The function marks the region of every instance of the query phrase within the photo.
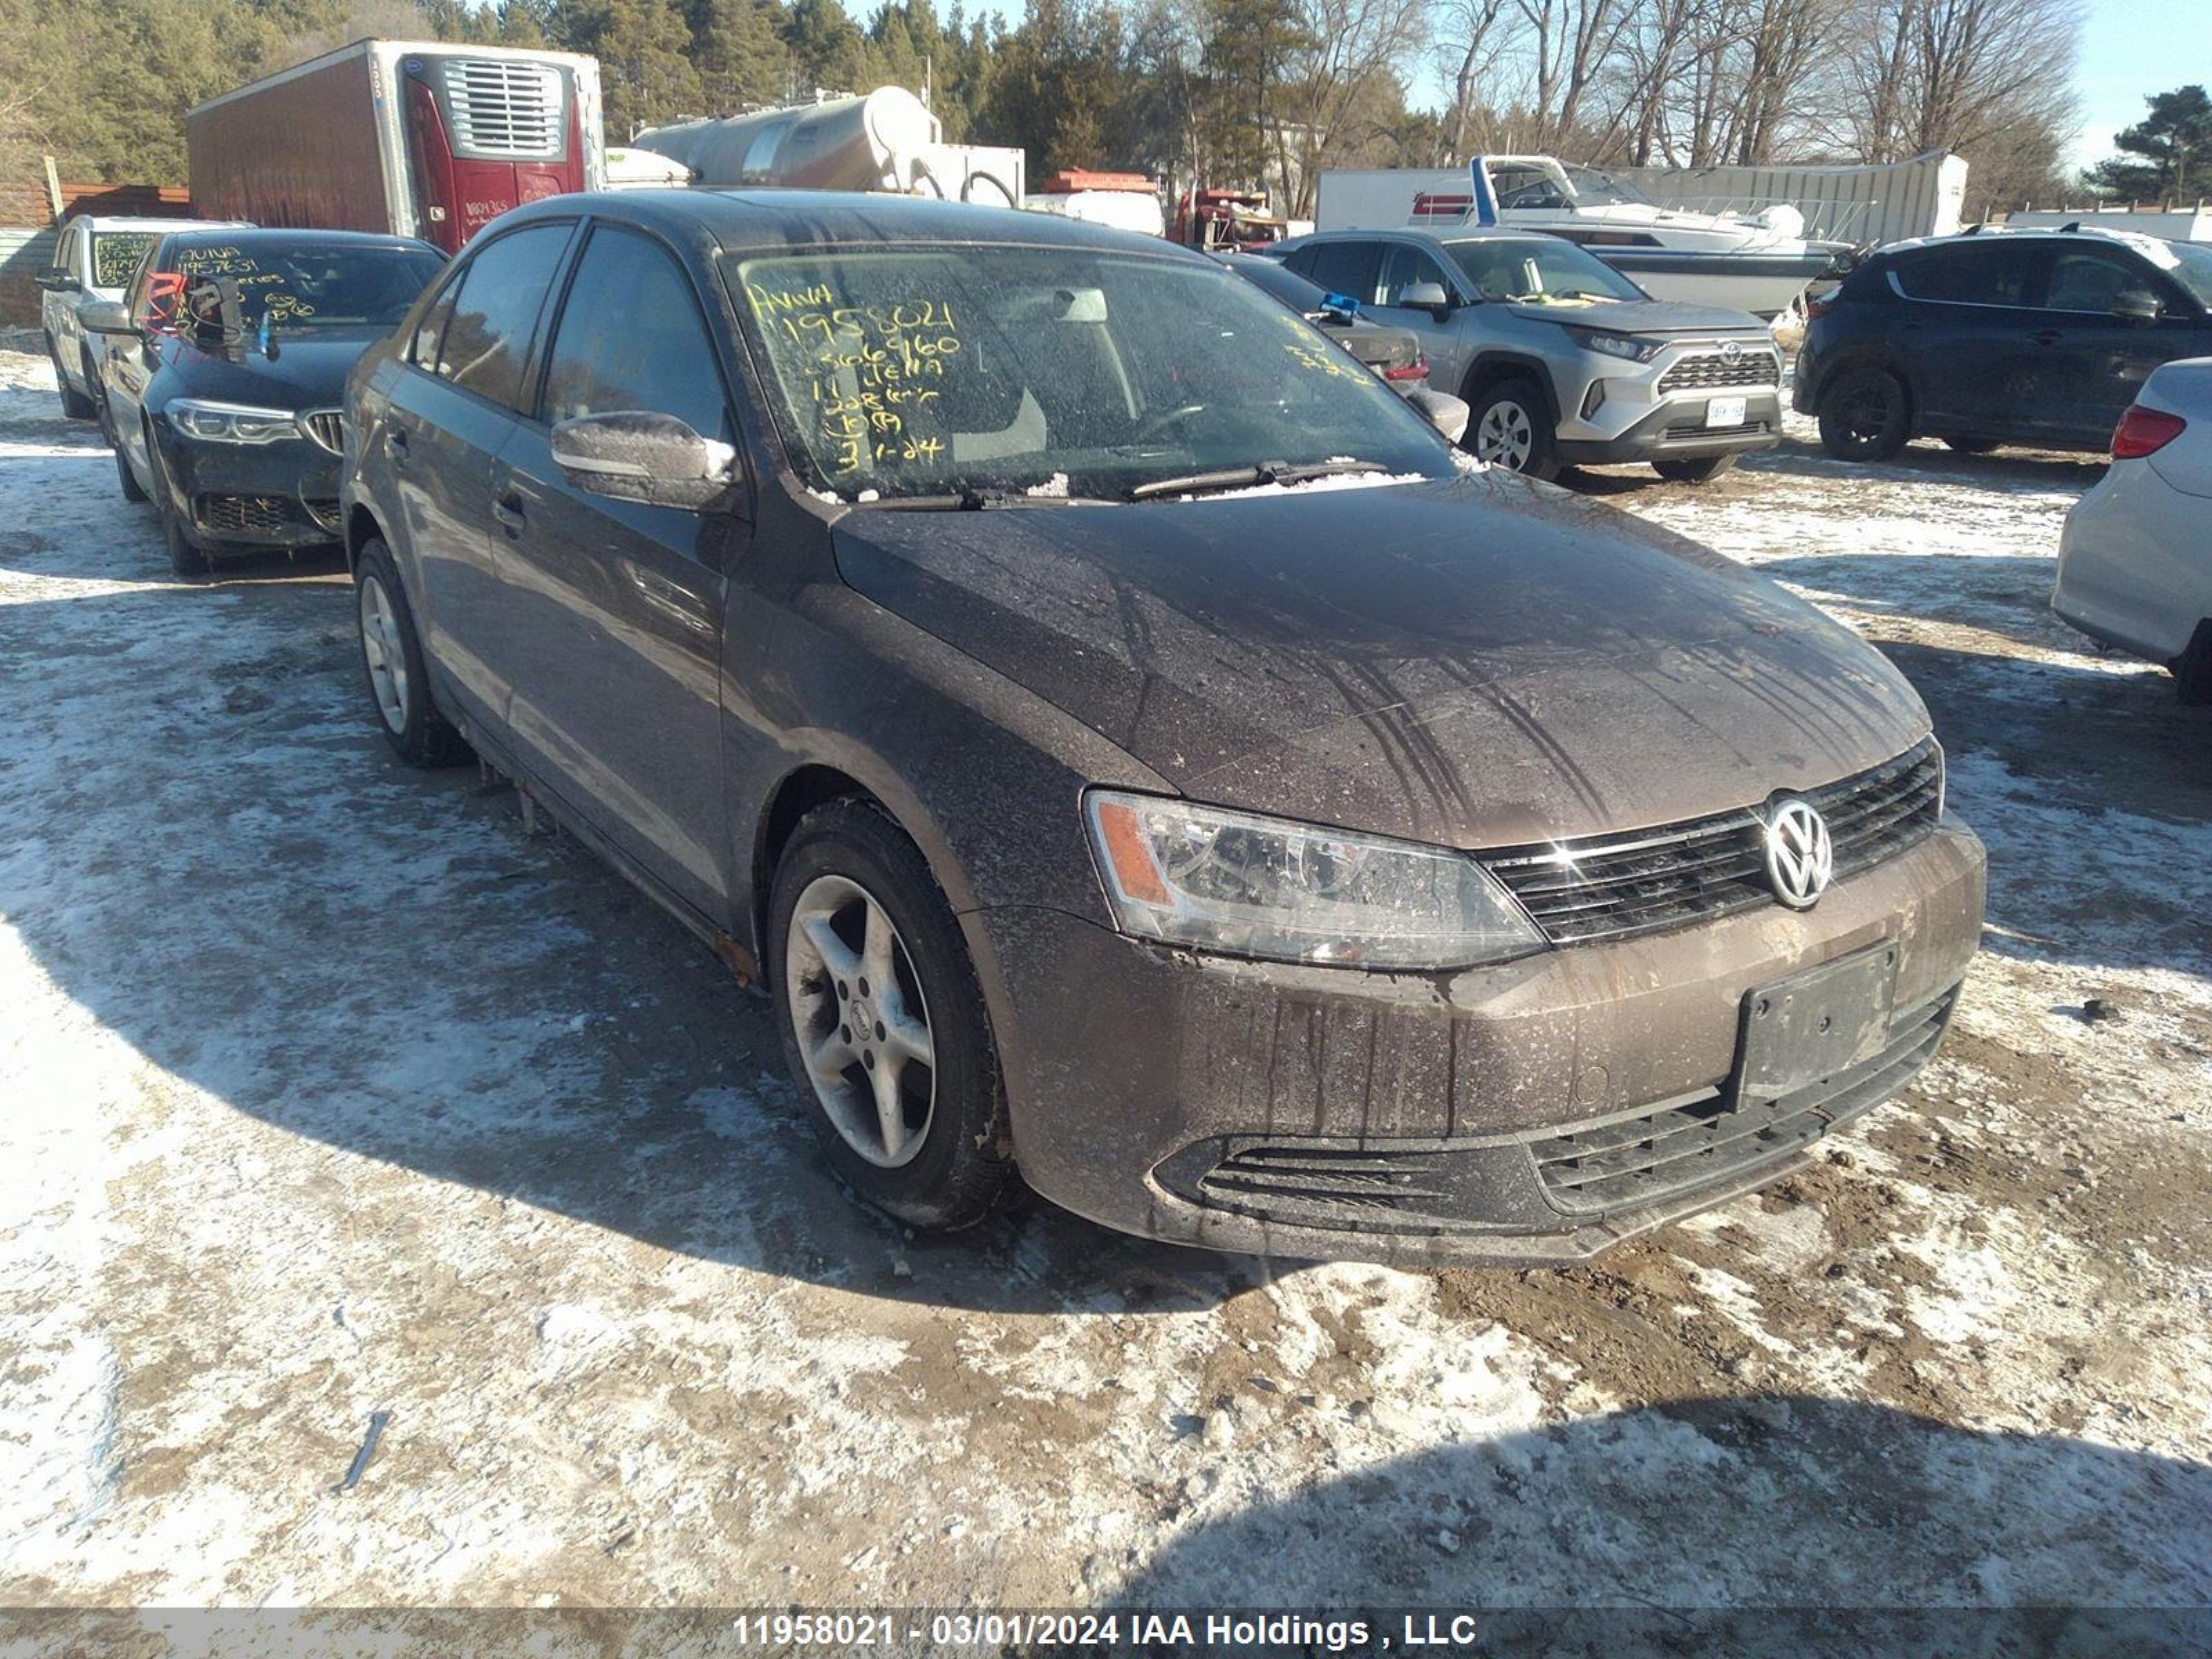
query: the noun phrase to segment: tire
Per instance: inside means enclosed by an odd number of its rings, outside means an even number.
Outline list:
[[[1675,483],[1704,483],[1732,469],[1737,459],[1734,453],[1692,459],[1660,459],[1650,463],[1662,479]]]
[[[2175,680],[2177,699],[2185,707],[2212,706],[2212,617],[2200,622],[2185,652],[2169,666]]]
[[[90,397],[74,389],[64,372],[55,341],[49,335],[46,338],[47,354],[54,368],[61,405],[65,417],[83,422],[96,418],[97,408]]]
[[[779,860],[769,889],[768,978],[783,1011],[778,1024],[787,1064],[829,1163],[844,1183],[866,1201],[913,1227],[949,1232],[976,1224],[1022,1192],[1008,1141],[1005,1089],[980,985],[947,902],[916,847],[874,802],[848,798],[824,804],[802,819]],[[826,1052],[840,1066],[817,1085],[807,1057]],[[915,1032],[918,1020],[928,1058],[900,1043],[891,1027]],[[872,920],[888,923],[890,936],[876,951],[866,949]],[[888,995],[880,968],[872,983],[862,969],[884,960],[892,964]]]
[[[102,428],[113,453],[121,494],[126,501],[139,504],[146,503],[149,497],[137,478],[123,445],[113,428],[112,422],[103,409],[101,419]]]
[[[196,580],[211,573],[212,562],[208,551],[194,543],[174,507],[173,495],[154,434],[149,426],[144,436],[153,481],[152,495],[173,572],[179,580]],[[127,461],[123,465],[127,475]]]
[[[1548,406],[1540,389],[1528,379],[1516,377],[1500,380],[1467,399],[1471,411],[1461,447],[1480,459],[1540,479],[1552,479],[1559,470]]]
[[[1943,441],[1951,450],[1962,454],[1976,456],[1990,453],[1999,447],[1996,441],[1954,437],[1947,437]]]
[[[466,759],[471,752],[465,739],[435,707],[418,632],[395,562],[382,540],[372,538],[363,544],[355,567],[356,614],[365,686],[377,725],[396,755],[409,764],[427,770]]]
[[[1823,445],[1830,455],[1840,459],[1860,462],[1885,460],[1897,455],[1911,436],[1910,413],[1905,386],[1892,374],[1879,369],[1850,369],[1838,375],[1821,394],[1818,424]]]

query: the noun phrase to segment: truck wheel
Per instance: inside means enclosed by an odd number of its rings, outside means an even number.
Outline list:
[[[1892,458],[1903,448],[1911,434],[1905,390],[1894,375],[1879,369],[1851,369],[1841,373],[1821,396],[1818,427],[1824,447],[1834,458],[1852,461],[1878,461]]]
[[[1021,1191],[1007,1140],[1005,1091],[981,991],[949,905],[917,848],[873,802],[849,799],[828,802],[803,818],[775,869],[769,899],[768,984],[784,1004],[780,1030],[787,1063],[828,1159],[842,1180],[865,1200],[915,1227],[948,1231],[975,1224]]]
[[[1551,479],[1559,470],[1552,430],[1542,394],[1533,382],[1521,377],[1501,380],[1468,400],[1472,410],[1461,447],[1489,464],[1541,479]]]
[[[411,765],[427,769],[451,764],[469,756],[466,742],[435,707],[418,634],[395,562],[381,539],[371,538],[363,544],[356,566],[356,614],[365,682],[386,739],[398,757]]]
[[[1679,458],[1655,459],[1652,464],[1655,471],[1662,478],[1670,482],[1703,483],[1733,468],[1737,458],[1733,453],[1692,459]]]
[[[64,370],[58,347],[49,334],[46,338],[47,354],[53,367],[63,412],[65,417],[78,420],[90,420],[95,417],[96,409],[91,398],[73,387]]]
[[[2200,622],[2185,652],[2171,665],[2179,700],[2185,707],[2212,705],[2212,617]]]

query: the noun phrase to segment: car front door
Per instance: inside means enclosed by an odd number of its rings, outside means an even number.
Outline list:
[[[136,274],[122,303],[137,327],[132,332],[97,337],[94,352],[102,384],[95,396],[106,407],[112,438],[149,495],[155,488],[152,456],[146,441],[143,404],[149,384],[160,365],[167,321],[165,300],[153,289],[155,272],[167,263],[169,244],[161,244]]]
[[[576,225],[565,221],[532,224],[481,243],[448,280],[410,342],[410,363],[395,379],[380,436],[397,501],[403,571],[418,586],[416,610],[425,649],[446,685],[474,718],[503,736],[507,726],[508,627],[500,578],[492,483],[494,465],[514,431],[530,379],[534,338]]]
[[[2186,355],[2199,330],[2186,296],[2136,256],[2124,249],[2086,243],[2054,248],[2049,264],[2034,337],[2043,346],[2035,388],[2035,412],[2039,427],[2055,440],[2100,447],[2148,374],[2166,360]],[[2157,304],[2161,313],[2156,320],[2117,314],[2117,308],[2128,302]]]
[[[1431,367],[1430,384],[1439,390],[1455,391],[1464,383],[1471,350],[1466,306],[1461,306],[1440,321],[1431,307],[1405,304],[1401,296],[1418,284],[1436,284],[1449,300],[1463,300],[1461,283],[1428,249],[1412,242],[1394,242],[1385,246],[1370,311],[1376,321],[1409,331],[1419,338]]]
[[[2031,436],[2034,417],[2029,409],[2044,349],[2035,337],[2041,322],[2028,303],[2039,263],[2039,242],[1998,238],[1952,241],[1899,260],[1889,280],[1902,300],[1899,336],[1892,343],[1917,371],[1920,430],[1936,435]]]
[[[701,514],[597,495],[569,483],[552,459],[552,431],[564,419],[635,410],[678,416],[703,437],[730,443],[736,435],[714,334],[685,266],[658,240],[637,230],[603,222],[592,228],[553,329],[536,417],[518,422],[492,478],[511,650],[511,724],[516,740],[559,793],[629,856],[702,915],[720,921],[729,883],[720,757],[720,655],[727,574],[750,539],[750,503]]]

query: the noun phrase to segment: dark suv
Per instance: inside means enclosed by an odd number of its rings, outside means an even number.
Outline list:
[[[844,1181],[909,1224],[961,1226],[1027,1184],[1096,1220],[1167,1240],[1297,1255],[1519,1260],[1577,1256],[1772,1177],[1816,1137],[1899,1090],[1939,1044],[1980,932],[1983,853],[1942,805],[1942,763],[1921,701],[1880,653],[1779,586],[1690,542],[1458,457],[1423,417],[1303,317],[1194,251],[1050,216],[856,193],[670,191],[553,198],[502,215],[352,377],[343,488],[371,718],[404,758],[424,764],[477,750],[772,994],[797,1094]],[[773,1178],[774,1158],[747,1148],[722,1179]]]
[[[2055,449],[2104,450],[2117,422],[2150,371],[2170,360],[2212,354],[2212,248],[2136,234],[2072,228],[2051,231],[1983,231],[1899,244],[1873,254],[1831,295],[1809,306],[1810,325],[1794,372],[1793,407],[1819,418],[1823,445],[1838,459],[1877,461],[1894,455],[1914,436],[1936,436],[1971,454],[2008,442]]]

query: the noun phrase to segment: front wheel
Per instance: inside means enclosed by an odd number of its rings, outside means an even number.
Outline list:
[[[210,574],[212,562],[204,550],[193,543],[175,506],[174,494],[152,431],[149,428],[144,436],[152,481],[151,490],[173,573],[181,580],[193,580]],[[127,461],[122,468],[125,477],[130,477]]]
[[[1472,412],[1461,446],[1486,463],[1536,477],[1548,480],[1559,471],[1552,429],[1541,394],[1534,383],[1519,378],[1501,381],[1468,400]]]
[[[1879,461],[1892,458],[1904,447],[1911,435],[1910,413],[1905,388],[1893,374],[1877,369],[1852,369],[1839,374],[1821,398],[1819,412],[1819,428],[1823,446],[1832,457],[1850,461]]]
[[[781,1036],[787,1062],[828,1159],[844,1182],[868,1202],[916,1228],[951,1231],[978,1223],[1020,1190],[1008,1141],[1005,1092],[981,991],[949,905],[915,846],[873,802],[848,799],[827,803],[803,818],[775,870],[769,902],[769,984],[783,1001]]]
[[[66,417],[77,420],[93,420],[97,415],[96,406],[90,396],[75,390],[64,372],[58,349],[52,337],[46,339],[47,352],[54,369],[63,412]]]
[[[469,751],[460,734],[441,714],[431,699],[426,665],[412,613],[389,550],[380,539],[371,538],[363,544],[356,568],[356,614],[365,682],[386,741],[403,761],[424,769],[450,764],[465,757]]]
[[[1733,468],[1737,459],[1734,453],[1694,458],[1676,458],[1656,459],[1651,464],[1659,477],[1669,482],[1704,483]]]

